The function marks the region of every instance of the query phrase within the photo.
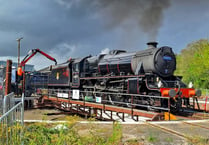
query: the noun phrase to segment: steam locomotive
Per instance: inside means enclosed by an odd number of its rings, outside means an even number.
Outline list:
[[[55,88],[75,90],[84,90],[79,96],[89,96],[96,92],[107,92],[118,94],[108,95],[106,99],[111,101],[121,101],[127,103],[127,104],[131,102],[131,96],[126,94],[136,94],[152,96],[161,96],[162,98],[139,97],[135,97],[135,103],[145,105],[154,106],[157,104],[163,107],[167,107],[168,103],[167,99],[162,99],[169,96],[170,100],[171,110],[174,112],[180,110],[183,105],[189,107],[190,105],[190,98],[196,96],[200,96],[201,92],[192,88],[188,88],[181,80],[182,77],[174,76],[174,72],[176,68],[176,59],[171,47],[165,46],[157,48],[157,42],[149,42],[147,49],[135,52],[129,53],[123,50],[113,50],[106,54],[100,54],[96,56],[88,56],[83,58],[71,59],[64,63],[48,67],[49,72],[48,75],[48,88]]]

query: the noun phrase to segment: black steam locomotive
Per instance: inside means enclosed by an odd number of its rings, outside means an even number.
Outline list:
[[[49,68],[48,81],[48,88],[53,88],[68,89],[73,90],[75,89],[85,91],[80,94],[81,98],[83,96],[89,96],[95,92],[108,92],[117,93],[117,95],[108,95],[106,99],[113,101],[120,101],[130,103],[131,99],[131,95],[123,95],[126,94],[135,94],[155,96],[170,97],[171,99],[171,109],[175,111],[180,109],[183,105],[190,106],[189,98],[195,96],[199,96],[201,92],[196,91],[192,88],[186,88],[186,86],[182,81],[181,83],[181,78],[173,75],[176,68],[176,59],[171,47],[165,46],[157,48],[157,42],[150,42],[147,49],[140,51],[129,53],[123,50],[113,50],[106,54],[100,54],[96,56],[88,56],[83,58],[75,59],[70,59],[65,63],[48,67]],[[168,104],[167,99],[155,99],[140,97],[135,97],[135,103],[146,105],[150,105],[154,106],[158,100],[161,106],[167,106]]]

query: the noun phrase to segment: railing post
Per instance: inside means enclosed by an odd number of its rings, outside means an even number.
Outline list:
[[[3,113],[4,115],[7,111],[6,106],[7,108],[7,95],[3,97]]]
[[[170,116],[171,112],[170,108],[171,110],[171,106],[170,97],[168,99],[168,103],[169,115],[169,122],[170,120]]]
[[[21,114],[21,123],[23,127],[24,124],[24,95],[26,94],[22,93],[22,100],[20,101],[22,101]]]
[[[24,135],[24,99],[25,95],[26,94],[22,93],[22,98],[21,102],[22,100],[21,113],[21,123],[22,127],[21,132],[21,145],[24,145],[23,137]]]

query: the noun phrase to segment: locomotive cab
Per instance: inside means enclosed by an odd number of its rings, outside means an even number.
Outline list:
[[[75,61],[72,65],[72,87],[74,88],[78,88],[80,84],[80,73],[79,68],[80,70],[80,61]]]
[[[80,59],[75,59],[73,63],[72,64],[72,87],[75,88],[79,88],[80,86],[80,77],[86,76],[85,75],[85,70],[86,64],[84,63],[87,58],[91,57],[92,56],[88,56]]]

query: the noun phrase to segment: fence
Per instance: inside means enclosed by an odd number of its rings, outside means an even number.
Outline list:
[[[0,144],[4,145],[17,144],[23,144],[23,138],[22,140],[23,135],[24,115],[24,93],[22,96],[22,100],[18,103],[15,106],[14,97],[14,93],[10,93],[9,95],[3,97],[3,114],[0,118]]]

